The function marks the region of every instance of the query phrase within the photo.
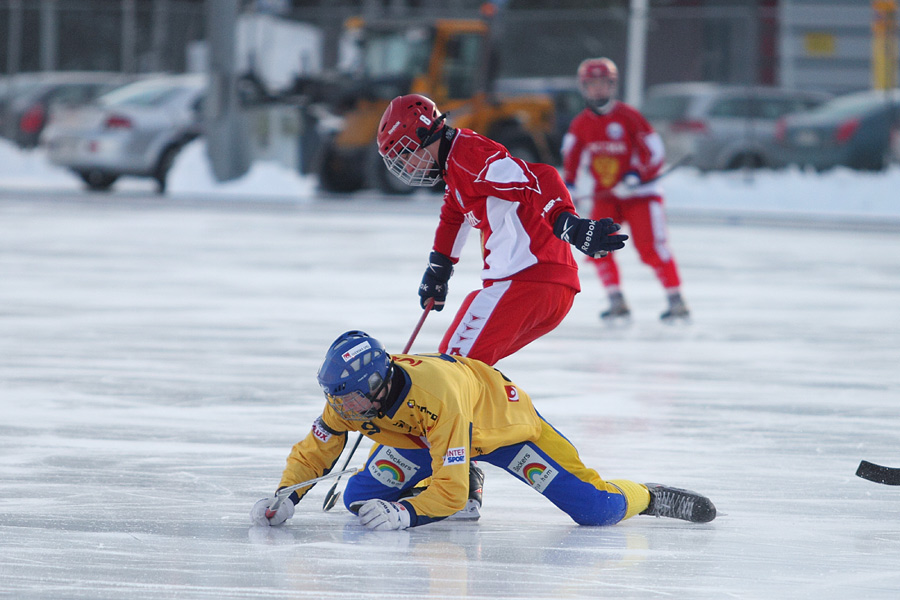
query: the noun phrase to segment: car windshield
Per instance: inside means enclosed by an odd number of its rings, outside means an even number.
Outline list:
[[[101,105],[109,107],[120,106],[137,106],[152,107],[164,105],[172,98],[186,90],[186,86],[175,84],[164,84],[156,82],[142,82],[125,86],[114,90],[104,95],[98,100]]]
[[[858,115],[878,106],[886,104],[891,101],[891,95],[882,93],[867,93],[860,94],[852,94],[835,99],[820,106],[812,110],[809,114],[824,117],[842,118],[853,115]]]
[[[422,28],[417,28],[409,31],[385,33],[376,33],[367,39],[365,57],[365,73],[372,78],[381,78],[399,76],[415,77],[424,73],[427,68],[427,61],[430,53],[431,37],[429,30]]]
[[[682,118],[687,112],[689,102],[691,97],[688,95],[659,95],[659,96],[649,96],[642,109],[645,117],[650,120],[676,120]]]

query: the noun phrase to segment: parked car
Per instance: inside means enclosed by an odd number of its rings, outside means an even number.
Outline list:
[[[202,105],[205,95],[207,79],[203,74],[155,77],[128,84],[102,96],[94,104],[78,109],[59,112],[45,133],[44,139],[50,162],[76,171],[91,190],[107,190],[123,175],[155,178],[159,193],[165,193],[167,175],[179,151],[202,132]]]
[[[741,168],[781,167],[774,139],[777,120],[787,114],[804,111],[819,105],[831,98],[828,93],[794,90],[764,86],[748,86],[726,85],[703,82],[660,84],[649,89],[641,109],[643,113],[662,137],[670,163],[690,157],[689,163],[702,170],[728,170]]]
[[[0,133],[24,149],[37,146],[41,134],[48,121],[48,116],[53,107],[58,105],[77,106],[90,102],[102,94],[128,82],[131,78],[120,73],[98,72],[43,72],[18,74],[9,78],[4,90],[0,95]]]
[[[779,122],[776,137],[784,162],[823,170],[838,166],[845,166],[860,170],[882,170],[892,161],[900,131],[900,88],[888,91],[866,91],[840,96],[806,114],[788,116]]]

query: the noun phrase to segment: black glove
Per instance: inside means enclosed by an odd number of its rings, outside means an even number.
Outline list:
[[[578,250],[591,257],[598,258],[605,256],[611,251],[623,248],[625,240],[630,236],[622,234],[615,234],[621,227],[608,217],[598,220],[583,219],[564,211],[556,220],[554,226],[554,233],[558,238],[575,246]]]
[[[448,290],[448,282],[453,272],[453,264],[450,258],[438,252],[433,251],[430,255],[428,265],[419,287],[420,305],[424,309],[428,300],[434,298],[433,310],[442,311]]]

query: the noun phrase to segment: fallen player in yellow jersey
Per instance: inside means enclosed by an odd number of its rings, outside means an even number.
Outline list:
[[[344,495],[345,506],[360,517],[362,524],[373,529],[405,529],[444,519],[464,509],[479,478],[470,475],[470,460],[484,461],[505,470],[543,495],[581,525],[611,525],[639,514],[668,517],[701,523],[713,521],[717,511],[710,500],[691,491],[655,484],[642,484],[627,480],[606,480],[582,463],[574,446],[537,413],[528,394],[494,368],[478,360],[445,354],[389,356],[381,342],[360,331],[349,331],[338,338],[329,349],[317,376],[328,400],[322,415],[316,419],[309,434],[292,448],[278,489],[321,476],[333,470],[351,431],[361,431],[380,445],[368,458],[365,467],[349,478]],[[289,500],[276,504],[276,497],[260,499],[250,513],[257,525],[279,525],[293,516],[294,506],[313,485],[293,491]],[[430,483],[424,488],[415,485],[430,476]]]

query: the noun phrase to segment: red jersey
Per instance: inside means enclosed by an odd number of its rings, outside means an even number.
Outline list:
[[[663,143],[660,137],[638,110],[622,102],[617,102],[607,114],[599,114],[587,108],[574,118],[563,141],[563,162],[565,182],[571,186],[575,184],[579,169],[586,168],[594,181],[594,197],[617,198],[659,196],[661,191],[655,181],[630,188],[616,187],[627,172],[636,172],[642,181],[650,180],[658,174],[665,158]]]
[[[553,235],[553,224],[561,211],[576,213],[571,197],[556,169],[548,165],[526,162],[511,156],[504,146],[469,129],[457,129],[446,162],[443,176],[446,187],[433,249],[457,262],[469,231],[473,228],[480,231],[483,261],[482,279],[486,281],[509,280],[558,283],[580,291],[577,267],[570,245]]]

